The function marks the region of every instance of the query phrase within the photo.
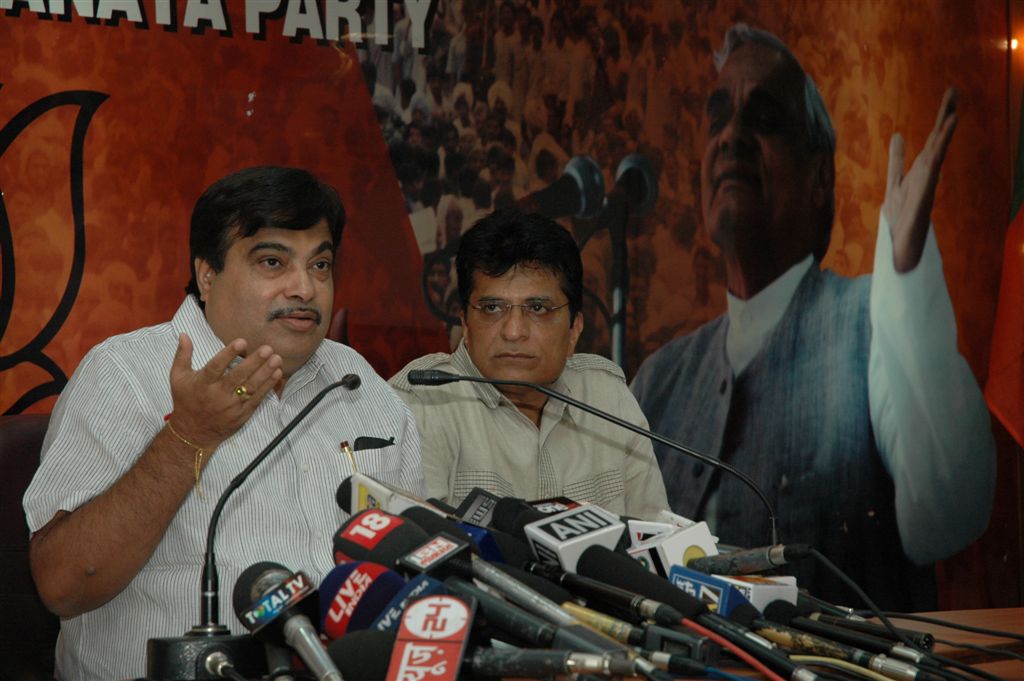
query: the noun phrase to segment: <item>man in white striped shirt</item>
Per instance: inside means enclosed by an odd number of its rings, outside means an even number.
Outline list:
[[[304,170],[259,166],[228,175],[205,191],[192,214],[190,241],[192,275],[186,299],[170,322],[111,338],[94,348],[83,360],[54,408],[40,466],[23,502],[31,531],[31,569],[42,599],[63,620],[55,665],[58,679],[120,679],[145,676],[145,645],[148,638],[180,635],[199,621],[199,587],[207,527],[214,504],[229,482],[321,389],[351,372],[363,379],[359,390],[333,390],[227,503],[218,530],[216,549],[222,588],[230,591],[241,571],[258,560],[276,561],[320,580],[333,565],[331,536],[344,519],[333,498],[337,486],[352,471],[338,444],[362,436],[395,437],[394,446],[358,453],[360,470],[421,495],[424,489],[418,437],[410,411],[356,351],[325,339],[333,301],[334,260],[345,217],[337,193]],[[219,619],[236,633],[245,632],[233,614],[222,608]]]

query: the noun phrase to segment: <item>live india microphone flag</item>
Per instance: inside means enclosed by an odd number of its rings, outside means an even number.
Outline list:
[[[1020,209],[1024,201],[1024,115],[1024,97],[1022,97],[1021,120],[1018,129],[1018,147],[1013,177],[1013,188],[1009,224],[1004,247],[1004,258],[996,317],[992,336],[988,377],[985,385],[984,394],[990,409],[1019,444],[1024,447],[1024,212]]]

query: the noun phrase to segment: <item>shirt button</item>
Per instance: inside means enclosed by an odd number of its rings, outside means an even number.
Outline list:
[[[719,389],[719,394],[724,395],[728,386],[728,380],[724,378],[723,378],[720,384]]]
[[[692,468],[692,472],[694,477],[700,477],[704,469],[704,464],[701,462],[695,462]]]
[[[301,467],[301,471],[305,473],[309,471],[309,469],[308,465],[304,464]]]

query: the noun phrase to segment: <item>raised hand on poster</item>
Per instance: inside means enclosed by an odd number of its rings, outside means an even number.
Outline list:
[[[930,216],[942,164],[958,120],[956,113],[957,94],[954,88],[947,88],[937,114],[935,125],[922,150],[914,160],[909,170],[904,175],[905,143],[899,132],[893,135],[890,142],[888,171],[883,209],[886,218],[890,225],[893,247],[894,266],[897,272],[906,272],[915,268],[921,257],[930,222]]]

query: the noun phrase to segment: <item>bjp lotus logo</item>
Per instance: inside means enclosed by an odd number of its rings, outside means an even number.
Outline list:
[[[58,394],[67,383],[67,375],[46,351],[66,320],[79,291],[85,263],[85,211],[83,185],[83,163],[86,134],[93,116],[108,95],[92,91],[65,91],[46,96],[25,107],[0,127],[0,396],[0,412],[17,413],[45,398]]]

